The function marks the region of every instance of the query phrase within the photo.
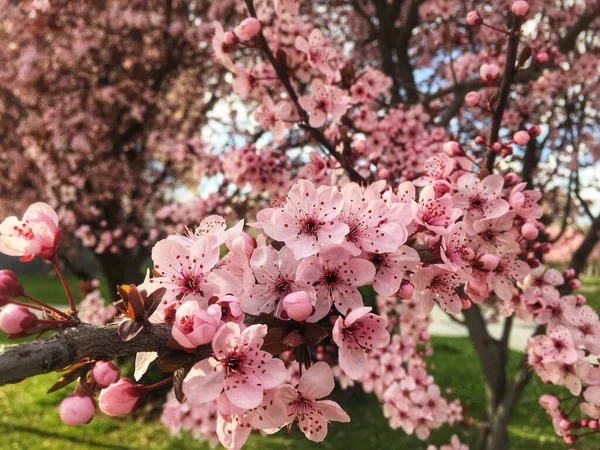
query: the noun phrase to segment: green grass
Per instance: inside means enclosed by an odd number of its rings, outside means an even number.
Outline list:
[[[68,300],[61,282],[57,275],[53,276],[42,274],[37,275],[21,275],[19,278],[27,294],[52,305],[68,305]],[[78,279],[73,276],[67,276],[67,281],[76,301],[81,300],[82,296],[78,286]],[[107,284],[101,282],[100,291],[105,299],[110,300],[109,290]]]
[[[124,418],[109,418],[99,413],[91,424],[81,427],[69,427],[61,424],[55,408],[71,388],[48,395],[44,393],[60,376],[56,374],[49,374],[29,379],[19,384],[0,387],[0,450],[23,450],[36,449],[59,450],[82,450],[87,449],[126,450],[167,449],[182,450],[209,449],[208,445],[198,442],[185,433],[181,438],[172,437],[154,416],[149,416],[152,405],[143,405],[140,413]],[[352,419],[351,424],[334,424],[326,440],[320,445],[308,441],[297,430],[289,436],[284,430],[273,436],[252,435],[245,448],[252,450],[290,449],[303,450],[322,448],[350,450],[357,449],[398,449],[425,450],[426,444],[400,431],[391,430],[381,412],[381,406],[374,397],[355,390],[335,394],[335,400],[339,401]],[[457,433],[463,441],[473,445],[478,435],[478,425],[484,406],[483,377],[469,339],[432,337],[434,354],[429,360],[433,367],[431,372],[442,389],[449,387],[453,390],[451,398],[459,397],[468,409],[467,415],[475,420],[467,430],[445,427],[432,433],[432,443],[438,445],[448,442],[452,434]],[[511,448],[518,449],[564,450],[568,447],[554,434],[552,427],[538,401],[540,395],[552,391],[565,393],[563,389],[546,387],[535,377],[527,387],[514,413],[510,426]],[[60,283],[57,290],[55,280],[25,277],[24,284],[29,292],[38,289],[39,297],[54,303],[52,296],[60,297]],[[585,279],[581,291],[596,310],[600,304],[600,280]],[[597,450],[598,444],[589,439],[578,443],[578,450]],[[510,371],[515,369],[522,355],[511,351],[509,361]]]

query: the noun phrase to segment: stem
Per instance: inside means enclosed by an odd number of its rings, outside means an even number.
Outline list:
[[[43,309],[47,309],[54,312],[55,313],[66,319],[69,319],[70,317],[62,311],[61,311],[54,307],[42,301],[35,298],[30,295],[25,293],[23,296],[29,300],[34,302],[41,306]],[[27,305],[29,304],[24,303],[22,304]],[[31,307],[34,305],[29,305]]]
[[[488,135],[487,144],[490,148],[498,139],[504,111],[508,102],[512,81],[516,71],[515,66],[517,58],[521,19],[513,15],[513,24],[510,31],[505,68],[502,78],[499,94],[499,99],[497,105],[494,110],[491,127]],[[486,168],[489,175],[493,172],[496,154],[493,150],[487,152],[486,163]]]
[[[173,380],[174,376],[171,376],[163,380],[149,386],[145,386],[146,390],[151,390],[159,387],[164,385]]]
[[[43,311],[43,309],[42,307],[19,301],[10,299],[9,302],[18,306],[22,306],[28,308],[36,310]]]
[[[67,282],[61,269],[55,257],[52,257],[51,261],[60,279],[69,301],[70,306],[70,310],[74,312],[77,311],[73,296]]]

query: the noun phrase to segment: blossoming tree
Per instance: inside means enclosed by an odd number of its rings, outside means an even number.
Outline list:
[[[174,383],[162,420],[175,431],[190,411],[204,423],[195,433],[233,450],[242,447],[252,429],[270,433],[295,426],[313,442],[325,439],[329,423],[352,420],[338,404],[326,398],[336,386],[358,382],[381,401],[389,425],[433,443],[431,431],[463,419],[460,399],[447,399],[428,372],[423,356],[431,351],[427,329],[432,309],[438,307],[468,329],[485,377],[486,407],[477,448],[491,450],[509,449],[507,426],[520,395],[534,373],[547,383],[564,386],[567,398],[544,395],[539,401],[566,444],[598,437],[600,413],[600,367],[593,357],[600,355],[600,320],[583,296],[570,293],[580,285],[576,270],[561,272],[543,265],[543,256],[551,248],[545,230],[544,202],[564,210],[563,231],[577,206],[590,216],[592,245],[600,222],[583,195],[597,157],[597,32],[600,7],[597,3],[489,2],[477,9],[465,2],[413,1],[312,2],[251,0],[215,3],[196,10],[185,2],[162,2],[155,11],[134,3],[100,2],[97,11],[36,0],[32,10],[6,9],[16,15],[26,12],[39,28],[67,26],[85,36],[98,25],[98,39],[121,49],[113,34],[115,27],[139,45],[115,52],[124,75],[115,79],[91,70],[94,87],[124,83],[109,96],[127,112],[115,119],[115,111],[68,106],[60,76],[47,97],[48,82],[36,64],[45,60],[27,32],[14,49],[19,68],[37,74],[25,93],[16,74],[7,74],[6,103],[24,124],[6,140],[8,149],[27,147],[41,170],[55,174],[47,154],[64,164],[66,151],[76,163],[64,171],[77,196],[91,183],[107,183],[85,207],[85,214],[103,206],[93,220],[102,229],[103,214],[121,213],[147,244],[130,238],[131,249],[151,245],[152,267],[143,282],[118,285],[117,315],[108,326],[83,324],[75,300],[64,284],[71,308],[65,312],[27,294],[12,271],[0,273],[0,327],[14,338],[54,329],[56,335],[5,349],[0,356],[0,383],[15,382],[40,373],[69,368],[52,390],[78,381],[73,393],[58,407],[62,421],[73,426],[91,421],[97,409],[113,417],[133,412],[147,391],[165,383]],[[47,203],[34,202],[20,219],[9,216],[0,226],[0,251],[27,260],[38,257],[50,260],[61,274],[57,253],[62,230],[93,237],[96,231],[75,213],[80,205],[64,208],[56,193],[39,194],[40,182],[30,181],[27,199],[50,197],[66,223]],[[166,206],[169,192],[186,182],[190,163],[198,165],[197,176],[210,177],[219,191],[201,202],[204,215],[179,205]],[[508,343],[515,318],[538,324],[515,376],[507,379]],[[70,40],[45,48],[59,62],[73,62],[72,50],[87,58],[108,47]],[[207,89],[189,74],[200,74],[221,98],[217,104],[205,100],[186,122],[190,89]],[[174,226],[196,220],[196,226],[182,227],[164,239],[144,234],[148,217]],[[185,67],[164,90],[149,76],[164,62]],[[118,368],[107,361],[136,353],[135,381],[119,377]],[[155,385],[145,386],[139,382],[152,363],[170,375]],[[219,128],[230,136],[233,147],[217,155],[222,146],[205,130]],[[96,174],[82,175],[86,161],[121,161]],[[212,107],[231,118],[211,129],[202,116]],[[10,177],[33,176],[23,160],[12,155]],[[117,245],[125,230],[121,227],[93,247]],[[558,205],[543,194],[564,187],[569,193]],[[124,142],[121,133],[128,121],[135,121],[136,137]],[[487,326],[489,321],[502,321],[502,337],[493,339]],[[213,145],[216,152],[198,151],[188,161],[187,148]],[[367,305],[359,287],[375,291],[375,302]],[[214,140],[203,144],[191,137],[201,129]],[[147,175],[174,166],[182,168],[173,175]],[[441,449],[465,448],[455,437]],[[210,46],[213,60],[195,59]],[[152,111],[151,117],[140,116],[135,107]],[[138,58],[144,48],[154,63]],[[236,116],[254,113],[254,123]],[[157,194],[155,180],[166,183]]]

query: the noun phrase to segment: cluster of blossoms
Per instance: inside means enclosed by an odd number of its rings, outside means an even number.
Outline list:
[[[227,448],[241,448],[252,428],[269,432],[297,423],[309,440],[324,440],[328,422],[350,420],[336,403],[322,399],[334,389],[334,370],[323,360],[313,348],[328,336],[336,349],[340,378],[361,381],[365,390],[377,394],[392,425],[427,440],[431,429],[463,419],[460,403],[447,401],[427,371],[418,345],[427,342],[427,318],[436,302],[450,315],[496,294],[498,311],[548,325],[548,334],[532,338],[530,347],[531,363],[546,381],[569,386],[574,395],[588,396],[582,410],[589,414],[598,414],[594,386],[598,380],[598,366],[586,361],[586,355],[598,353],[598,316],[577,297],[561,297],[556,286],[579,287],[571,272],[562,275],[553,269],[545,270],[534,254],[549,248],[533,241],[541,228],[538,192],[526,190],[514,174],[478,176],[467,158],[450,159],[444,152],[427,160],[423,177],[390,189],[383,180],[363,187],[351,182],[342,187],[317,186],[305,179],[294,184],[282,202],[259,212],[252,228],[263,232],[254,239],[243,231],[243,220],[229,229],[221,216],[209,216],[195,228],[159,241],[152,250],[153,272],[142,284],[119,287],[122,300],[115,305],[123,314],[116,319],[121,337],[127,341],[151,324],[170,323],[173,350],[193,357],[179,368],[185,372],[175,386],[180,401],[184,396],[191,407],[216,402],[216,435]],[[101,409],[111,415],[132,412],[148,387],[123,380],[103,388],[99,400]],[[12,254],[49,256],[55,253],[56,242],[43,245],[49,236],[28,219],[28,233],[11,233]],[[299,382],[289,385],[284,360],[276,356],[291,353],[300,365]],[[378,315],[365,306],[359,288],[370,285],[378,294]],[[140,355],[135,377],[141,377],[154,357]],[[4,329],[10,322],[11,310],[4,310],[0,317]],[[31,333],[35,328],[22,319],[20,333]],[[126,388],[132,400],[122,409],[122,393]],[[73,319],[55,321],[64,325]],[[228,250],[221,258],[222,245]]]

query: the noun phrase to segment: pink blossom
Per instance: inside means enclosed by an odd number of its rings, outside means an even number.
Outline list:
[[[317,362],[308,369],[302,376],[297,387],[287,386],[281,387],[280,396],[286,407],[289,424],[297,421],[300,429],[308,439],[317,442],[323,441],[326,436],[328,423],[332,421],[343,422],[349,422],[350,418],[337,403],[329,400],[317,400],[330,394],[335,387],[333,371],[326,362]]]
[[[421,192],[418,203],[413,200],[412,205],[412,213],[416,222],[431,231],[442,235],[447,232],[447,228],[455,222],[461,216],[461,210],[453,207],[452,199],[447,196],[436,198],[435,192],[433,186],[425,186]]]
[[[346,112],[350,108],[349,99],[342,90],[334,86],[326,85],[318,78],[311,83],[311,92],[310,96],[301,96],[299,99],[300,106],[306,111],[310,113],[309,124],[313,127],[318,128],[324,125],[327,119],[328,115],[332,116],[334,122],[337,122]]]
[[[223,325],[214,336],[212,342],[213,356],[196,363],[185,379],[183,385],[183,390],[190,402],[197,404],[201,404],[217,398],[223,390],[231,402],[239,408],[251,409],[260,405],[263,400],[264,391],[278,386],[285,380],[285,368],[282,360],[275,359],[268,353],[260,350],[267,331],[266,325],[252,325],[242,331],[237,323],[230,322]]]
[[[526,145],[530,140],[530,136],[528,132],[522,130],[517,132],[513,135],[513,140],[517,145],[522,146]]]
[[[520,17],[524,17],[527,13],[529,10],[529,5],[527,1],[522,0],[518,0],[513,3],[511,7],[511,11],[515,16]]]
[[[467,24],[470,26],[475,26],[480,25],[484,22],[479,12],[475,11],[470,11],[467,15]]]
[[[502,257],[495,269],[491,272],[488,278],[488,286],[501,300],[510,301],[516,292],[514,282],[521,280],[529,273],[530,268],[525,262],[512,257]]]
[[[98,398],[98,403],[101,410],[104,414],[111,416],[117,416],[129,414],[136,410],[141,399],[146,394],[146,390],[143,385],[135,384],[126,378],[122,378],[117,382],[112,384],[102,390]]]
[[[238,38],[242,40],[247,41],[251,39],[258,34],[261,30],[261,24],[259,20],[253,17],[250,17],[243,20],[238,26],[234,28],[234,32]]]
[[[336,188],[323,186],[316,188],[311,181],[301,180],[290,189],[283,208],[275,211],[269,219],[263,223],[265,233],[273,239],[283,242],[293,251],[296,258],[301,258],[317,254],[321,246],[331,244],[341,244],[349,230],[349,226],[339,221],[339,215],[343,207],[344,197]]]
[[[295,42],[295,47],[301,52],[306,54],[310,67],[316,68],[326,75],[332,75],[334,71],[332,69],[329,63],[329,61],[335,57],[335,53],[334,49],[328,46],[320,30],[315,28],[313,29],[308,38],[308,42],[303,36],[297,36]]]
[[[314,309],[310,295],[305,291],[298,291],[287,295],[283,300],[283,307],[286,312],[288,317],[296,321],[301,322],[305,320],[312,314]]]
[[[20,220],[13,216],[7,217],[0,225],[0,252],[10,256],[22,256],[21,261],[30,261],[36,256],[46,259],[50,259],[54,257],[57,245],[61,235],[58,225],[58,215],[48,204],[40,202],[31,205]]]
[[[206,308],[207,294],[204,290],[208,287],[209,276],[219,257],[218,239],[214,236],[205,236],[200,238],[187,248],[173,240],[165,239],[158,242],[152,250],[152,256],[155,271],[160,275],[149,280],[149,284],[167,288],[169,299],[176,297],[182,301],[193,299],[199,302]],[[163,301],[168,301],[167,297]]]
[[[87,424],[94,418],[96,406],[92,397],[76,395],[74,396],[65,398],[60,404],[58,408],[61,421],[67,425],[71,425],[74,426]]]
[[[255,250],[250,260],[250,266],[257,280],[251,285],[246,287],[245,293],[242,297],[242,307],[244,311],[250,314],[270,313],[275,312],[275,316],[280,316],[282,309],[281,300],[292,292],[306,292],[314,299],[314,289],[310,285],[295,276],[301,261],[295,259],[293,253],[288,247],[284,247],[278,252],[270,246],[262,246]]]
[[[502,176],[496,174],[487,176],[482,181],[476,174],[467,174],[460,177],[457,181],[457,192],[453,195],[452,200],[455,207],[460,208],[465,211],[464,220],[468,226],[472,226],[473,222],[485,218],[489,219],[499,217],[507,213],[509,209],[509,205],[503,198],[502,189],[504,184],[504,180]]]
[[[539,336],[543,357],[542,362],[562,362],[566,364],[571,364],[577,360],[577,354],[572,335],[566,327],[562,325],[555,327],[545,335]]]
[[[214,305],[209,306],[207,310],[203,310],[196,301],[191,300],[184,303],[177,309],[172,329],[172,336],[182,347],[192,350],[199,346],[211,342],[214,335],[221,324],[221,307]]]
[[[24,289],[22,285],[13,271],[9,270],[0,270],[0,296],[15,297],[15,298],[23,296],[25,293]]]
[[[285,121],[289,121],[292,110],[291,106],[288,102],[284,101],[275,104],[270,96],[264,96],[261,105],[257,110],[255,114],[255,118],[258,123],[265,128],[272,131],[275,140],[279,140],[283,138],[286,130],[290,125]]]
[[[0,312],[0,329],[9,335],[19,335],[26,332],[36,326],[38,322],[36,315],[31,312],[31,311],[23,306],[8,303]]]
[[[104,361],[97,361],[92,370],[92,376],[94,380],[100,388],[105,388],[112,384],[117,382],[120,378],[119,371],[118,367],[114,364],[110,362]]]
[[[386,329],[387,323],[384,319],[370,312],[372,308],[368,307],[360,307],[350,312],[345,318],[339,317],[335,323],[332,336],[334,341],[339,346],[339,361],[340,365],[346,374],[352,379],[356,380],[363,376],[366,358],[364,351],[376,348],[380,348],[386,346],[390,340],[390,335]]]
[[[408,277],[409,272],[413,272],[420,261],[419,253],[409,246],[403,245],[397,251],[390,253],[375,253],[367,254],[367,258],[373,263],[376,269],[376,273],[372,285],[377,293],[384,296],[393,295],[400,289],[403,278]]]
[[[481,95],[477,92],[475,91],[471,91],[465,95],[465,102],[468,107],[472,108],[478,106],[481,100]]]
[[[436,297],[437,298],[443,310],[451,314],[458,314],[462,309],[462,302],[455,290],[462,281],[457,275],[449,271],[440,268],[426,267],[416,272],[411,279],[417,291],[421,291],[423,295],[424,308],[429,311],[433,308]]]
[[[311,320],[317,320],[325,316],[333,304],[343,314],[347,313],[348,309],[355,309],[363,306],[362,297],[357,287],[369,284],[375,276],[375,268],[371,262],[361,258],[352,258],[350,252],[341,246],[329,246],[322,249],[318,257],[309,257],[303,260],[298,267],[297,278],[308,286],[318,283],[316,290],[316,310]]]
[[[491,64],[483,63],[480,69],[480,74],[482,81],[488,84],[494,84],[496,80],[500,77],[501,73],[500,68],[495,64]]]

